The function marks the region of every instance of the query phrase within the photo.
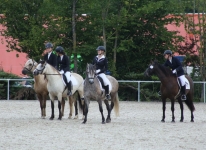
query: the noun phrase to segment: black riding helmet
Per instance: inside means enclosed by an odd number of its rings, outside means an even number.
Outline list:
[[[45,44],[45,48],[47,49],[48,48],[53,48],[53,44],[49,42]]]
[[[64,48],[61,46],[57,46],[55,50],[55,51],[60,53],[63,54],[64,52]]]
[[[103,46],[98,46],[96,50],[101,50],[105,51],[105,47]]]
[[[168,54],[172,55],[172,51],[170,50],[165,50],[164,54],[162,55]]]

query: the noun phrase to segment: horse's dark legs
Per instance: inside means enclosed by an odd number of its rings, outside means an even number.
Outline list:
[[[85,121],[81,122],[85,124],[87,121],[87,117],[89,104],[86,102],[86,99],[83,106],[83,113],[85,117],[84,116],[84,120]]]
[[[104,102],[107,108],[108,113],[106,121],[106,123],[110,123],[111,121],[110,115],[111,113],[111,108],[109,104],[108,100],[104,100]]]
[[[181,115],[180,122],[183,122],[184,118],[183,110],[184,108],[181,98],[178,98],[178,102],[180,106],[181,111]]]
[[[111,110],[111,112],[114,106],[114,102],[112,100],[111,102],[111,106],[110,104]]]
[[[163,114],[161,122],[165,122],[165,117],[166,103],[166,99],[162,99],[162,104]]]
[[[98,101],[99,105],[99,111],[101,112],[102,118],[102,124],[105,124],[105,119],[103,114],[102,101]]]
[[[172,117],[172,122],[175,122],[174,109],[174,102],[175,104],[174,99],[171,100],[171,105]]]
[[[78,108],[77,101],[76,99],[74,103],[75,109],[75,116],[78,116]]]
[[[51,105],[52,113],[50,119],[51,120],[55,119],[54,118],[54,101],[51,100]]]
[[[62,119],[61,108],[61,104],[62,106],[61,101],[58,100],[58,104],[59,114],[59,118],[57,119],[61,120]]]
[[[62,113],[61,111],[63,117],[64,115],[65,102],[64,98],[62,96],[62,104],[61,102],[62,108]]]

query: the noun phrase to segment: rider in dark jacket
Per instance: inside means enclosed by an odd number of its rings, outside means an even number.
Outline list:
[[[57,70],[61,71],[60,72],[60,74],[65,74],[65,75],[67,79],[67,83],[66,83],[68,90],[68,91],[67,95],[70,96],[72,95],[72,85],[71,81],[70,66],[70,61],[68,57],[67,55],[66,57],[63,47],[59,46],[57,46],[56,49],[57,55],[58,53],[57,60]]]
[[[45,44],[45,47],[47,52],[44,56],[44,60],[49,64],[53,66],[55,68],[57,68],[57,59],[56,55],[52,53],[53,49],[52,51],[53,47],[53,44],[48,42],[48,43]]]
[[[172,69],[173,74],[177,74],[175,75],[180,79],[181,89],[182,96],[181,97],[182,100],[186,100],[186,93],[185,95],[186,88],[185,83],[186,85],[185,81],[186,81],[183,68],[180,61],[176,58],[172,56],[172,51],[170,50],[166,50],[164,53],[164,57],[166,60],[164,64],[164,66],[168,67]]]
[[[105,89],[106,98],[107,100],[111,99],[110,93],[111,89],[109,80],[108,79],[105,74],[105,70],[106,72],[108,68],[108,63],[107,59],[104,54],[105,53],[105,49],[104,46],[98,46],[96,50],[97,50],[98,55],[94,57],[93,62],[93,66],[95,63],[96,67],[96,74],[102,78],[104,83]]]

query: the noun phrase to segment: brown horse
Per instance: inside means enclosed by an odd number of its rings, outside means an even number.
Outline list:
[[[34,76],[34,81],[35,79],[34,85],[34,89],[36,93],[40,103],[41,113],[41,117],[44,118],[46,117],[46,100],[48,95],[47,84],[47,80],[44,79],[44,75],[37,75],[39,76]],[[29,73],[33,73],[33,72],[37,65],[37,61],[36,63],[33,59],[29,59],[25,64],[23,69],[22,72],[25,75]]]
[[[179,93],[180,89],[179,85],[177,81],[177,77],[174,75],[170,69],[160,64],[159,65],[157,61],[152,61],[148,68],[146,69],[145,74],[147,76],[151,76],[152,74],[156,74],[161,82],[161,91],[162,95],[161,96],[163,104],[163,116],[161,121],[164,122],[165,122],[165,116],[166,104],[166,100],[168,97],[171,101],[172,120],[172,122],[175,122],[174,109],[174,105],[176,98],[180,104],[181,114],[180,122],[183,122],[184,118],[183,111],[183,103],[182,101]],[[188,76],[186,74],[186,78],[188,79],[190,85],[190,89],[186,89],[186,96],[187,98],[185,102],[191,112],[191,122],[194,122],[194,117],[193,112],[195,109],[194,104],[193,106],[194,87],[192,79]]]
[[[102,121],[103,125],[105,123],[105,119],[103,113],[102,102],[103,100],[107,108],[108,113],[106,121],[107,123],[111,122],[111,118],[110,115],[113,108],[114,106],[115,115],[118,116],[119,114],[119,102],[118,91],[119,85],[117,81],[114,77],[110,76],[107,75],[107,77],[111,83],[112,87],[111,93],[111,104],[109,104],[109,101],[105,99],[105,94],[104,90],[102,90],[100,83],[96,75],[95,74],[96,69],[95,65],[89,64],[87,64],[86,71],[86,76],[84,84],[84,99],[85,101],[84,106],[84,110],[83,110],[85,117],[83,123],[86,123],[89,104],[90,100],[95,100],[98,102],[99,106],[99,110],[101,113],[102,117]]]

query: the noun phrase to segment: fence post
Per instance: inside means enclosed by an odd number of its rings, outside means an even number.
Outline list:
[[[140,102],[140,81],[138,81],[138,102]]]
[[[9,100],[9,85],[10,87],[9,79],[7,79],[7,100]]]

